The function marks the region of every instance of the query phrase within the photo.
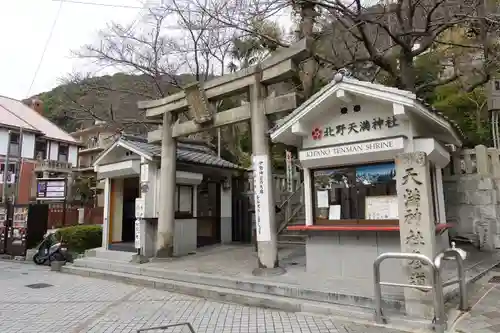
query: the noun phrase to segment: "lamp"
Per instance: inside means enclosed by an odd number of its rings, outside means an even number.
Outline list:
[[[230,178],[226,177],[228,178],[224,178],[224,180],[222,182],[222,186],[223,190],[228,190],[232,187],[231,186]]]

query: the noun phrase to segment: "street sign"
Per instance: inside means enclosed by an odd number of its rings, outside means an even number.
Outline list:
[[[37,181],[37,192],[36,199],[41,200],[62,201],[66,199],[66,179],[62,178],[38,178]]]

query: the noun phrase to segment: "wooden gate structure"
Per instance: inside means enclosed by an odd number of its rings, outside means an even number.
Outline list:
[[[183,91],[157,100],[138,102],[139,108],[146,111],[146,116],[150,119],[162,120],[162,127],[148,134],[149,142],[162,142],[160,181],[160,201],[163,203],[159,212],[156,256],[171,256],[173,247],[175,179],[176,162],[176,138],[220,127],[250,120],[252,140],[252,161],[255,186],[254,197],[258,247],[259,267],[255,271],[255,275],[271,270],[279,274],[275,218],[272,180],[272,169],[269,148],[267,115],[290,111],[297,108],[299,93],[293,92],[279,96],[268,96],[268,86],[281,82],[296,76],[298,65],[305,60],[310,58],[312,41],[307,39],[302,39],[288,48],[279,49],[270,57],[257,65],[204,82],[196,82],[185,87]],[[251,102],[229,110],[216,113],[213,106],[218,100],[247,93]],[[187,111],[190,115],[192,120],[180,121],[178,115]]]

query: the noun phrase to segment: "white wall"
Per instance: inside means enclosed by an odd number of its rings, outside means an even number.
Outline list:
[[[0,155],[5,155],[7,154],[8,142],[8,130],[1,128],[0,129]]]
[[[203,178],[202,174],[180,171],[176,171],[176,184],[182,185],[196,185],[200,184]],[[158,217],[159,212],[159,208],[161,204],[160,197],[160,178],[161,168],[157,168],[156,176],[155,193],[155,203],[154,208],[155,206],[156,217]],[[193,203],[194,211],[195,215],[197,210],[196,204],[196,200],[195,198]],[[196,198],[196,186],[192,186],[194,187],[194,197]]]
[[[35,144],[36,138],[35,134],[31,133],[23,133],[22,142],[22,157],[32,159],[36,158],[35,153]],[[59,143],[54,141],[47,140],[47,159],[57,161],[58,159],[58,151]],[[8,130],[0,127],[0,155],[6,155],[8,147]],[[68,162],[72,163],[73,167],[78,165],[78,147],[75,145],[69,145],[69,151]]]
[[[113,196],[113,212],[111,212],[112,216],[112,242],[118,242],[122,240],[122,235],[123,213],[123,179],[117,178],[112,180],[113,183],[111,196]]]
[[[78,165],[78,147],[73,145],[70,145],[68,154],[69,154],[68,158],[68,162],[72,164],[73,167],[77,167]]]
[[[303,148],[314,148],[324,146],[328,146],[358,141],[371,140],[382,138],[398,136],[408,136],[409,132],[409,121],[397,121],[398,126],[390,128],[386,124],[387,119],[392,119],[393,113],[393,107],[392,103],[383,103],[370,101],[360,98],[355,98],[351,103],[339,104],[333,106],[326,112],[314,116],[314,120],[310,121],[308,127],[308,136],[303,139]],[[385,121],[381,129],[377,128],[373,129],[373,120],[379,118]],[[312,132],[316,129],[322,130],[322,135],[320,139],[313,139]],[[363,121],[368,121],[370,125],[370,130],[361,131],[360,126]],[[343,135],[337,133],[337,126],[345,126]],[[326,136],[327,128],[333,129],[334,136]],[[354,124],[357,131],[351,130],[349,134],[349,124]],[[353,110],[355,105],[360,105],[361,109],[357,113]],[[346,107],[348,111],[345,115],[340,112],[342,107]]]
[[[23,133],[22,142],[22,149],[21,153],[23,158],[27,158],[32,159],[36,156],[34,156],[35,142],[35,135],[31,133]]]
[[[23,133],[22,144],[22,157],[31,159],[34,158],[35,135],[31,133]],[[6,155],[8,147],[9,139],[8,130],[0,127],[0,155]]]
[[[48,141],[49,150],[50,154],[48,157],[49,160],[52,160],[57,161],[58,159],[58,142]]]
[[[231,188],[225,190],[221,187],[221,219],[220,217],[221,223],[221,244],[232,242],[232,192]]]

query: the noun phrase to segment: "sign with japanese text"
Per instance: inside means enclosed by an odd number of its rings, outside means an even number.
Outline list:
[[[407,135],[409,121],[400,118],[394,115],[393,106],[382,102],[369,100],[371,101],[361,99],[357,105],[332,105],[329,110],[321,113],[314,119],[309,118],[303,121],[308,132],[304,133],[302,137],[302,149],[318,148],[325,146],[343,145],[356,142],[363,142],[371,140],[380,140],[385,138],[403,136]]]
[[[46,178],[41,179],[37,179],[37,194],[36,196],[37,200],[58,200],[62,201],[66,199],[66,180],[59,178],[50,179]]]
[[[271,180],[270,169],[270,158],[266,155],[252,156],[252,163],[254,187],[254,195],[255,217],[256,225],[257,241],[271,241],[270,215],[275,213],[274,208],[271,204],[269,192],[269,188]]]
[[[141,219],[145,217],[145,199],[140,197],[135,199],[135,217]]]
[[[400,126],[400,124],[395,116],[390,116],[386,117],[376,117],[372,119],[366,119],[359,121],[350,121],[333,126],[315,127],[311,133],[312,140],[321,140],[328,137],[344,136],[357,134],[361,132],[366,132],[382,130],[386,128],[389,129]]]
[[[431,183],[429,165],[425,152],[415,152],[413,153],[403,153],[398,155],[396,159],[396,174],[399,208],[401,251],[407,253],[413,253],[422,254],[432,259],[435,255],[435,228],[433,214]],[[426,265],[418,260],[408,260],[407,268],[409,284],[418,285],[429,285],[432,277],[432,273]]]
[[[326,158],[338,156],[386,151],[388,150],[403,149],[404,147],[404,142],[403,138],[393,138],[391,139],[381,140],[359,143],[323,148],[306,150],[300,151],[299,156],[300,160],[307,160],[321,158]]]

